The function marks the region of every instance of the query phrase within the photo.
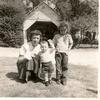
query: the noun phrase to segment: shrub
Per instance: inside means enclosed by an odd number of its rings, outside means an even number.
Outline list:
[[[0,5],[0,37],[5,44],[6,42],[9,46],[13,47],[20,46],[23,42],[23,38],[22,31],[23,27],[22,27],[24,19],[24,15],[23,11],[18,8],[15,7],[10,5],[10,6],[5,4],[4,5]]]

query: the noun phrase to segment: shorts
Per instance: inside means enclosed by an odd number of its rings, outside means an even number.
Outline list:
[[[50,61],[51,62],[42,63],[42,69],[43,73],[52,73],[54,70],[52,62]]]

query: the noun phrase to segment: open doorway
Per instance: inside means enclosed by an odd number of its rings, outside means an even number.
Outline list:
[[[29,42],[30,32],[31,31],[36,29],[41,31],[42,33],[43,39],[52,39],[54,37],[55,33],[58,29],[56,25],[51,22],[50,22],[36,21],[27,31],[27,38]]]

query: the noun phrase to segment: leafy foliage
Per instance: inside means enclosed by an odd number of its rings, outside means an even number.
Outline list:
[[[37,6],[40,2],[39,0],[29,0],[33,2],[33,6]]]
[[[96,31],[97,33],[98,25],[98,0],[52,0],[52,2],[56,4],[57,10],[60,14],[62,18],[62,20],[66,20],[70,22],[71,30],[81,30],[82,34],[83,33],[87,31]],[[23,42],[19,42],[22,41],[22,24],[24,19],[25,13],[25,8],[23,7],[22,0],[0,0],[0,37],[2,40],[3,41],[7,43],[11,46],[18,45],[19,45]],[[45,1],[43,0],[29,0],[32,2],[34,7],[38,5],[39,3]],[[73,33],[76,31],[71,32]],[[13,43],[12,41],[13,39]]]
[[[7,3],[7,2],[4,4],[0,5],[0,37],[3,42],[8,44],[8,45],[13,47],[20,46],[23,42],[22,30],[23,28],[22,26],[24,18],[24,9],[22,9],[22,5],[19,5],[18,1],[17,3],[13,2]],[[11,5],[12,4],[14,5]]]
[[[73,29],[73,27],[77,29],[78,29],[82,30],[81,29],[85,31],[89,30],[90,31],[95,31],[96,28],[97,30],[98,24],[98,0],[56,0],[57,7],[59,10],[62,16],[63,20],[66,20],[70,22],[72,27]]]

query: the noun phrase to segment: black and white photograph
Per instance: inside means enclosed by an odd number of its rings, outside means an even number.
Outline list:
[[[5,98],[10,97],[10,98],[14,97],[25,98],[56,98],[54,99],[60,98],[64,98],[66,99],[71,98],[75,99],[76,98],[81,98],[88,99],[92,98],[97,99],[99,98],[99,68],[99,24],[98,20],[99,20],[98,14],[99,12],[99,0],[0,0],[0,98],[5,97]]]

